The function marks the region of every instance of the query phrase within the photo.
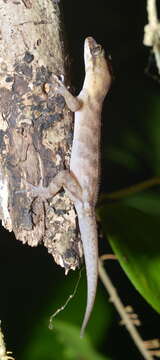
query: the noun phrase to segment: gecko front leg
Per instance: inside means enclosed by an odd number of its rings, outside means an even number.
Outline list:
[[[73,112],[75,112],[79,110],[81,106],[82,105],[80,100],[76,97],[72,95],[68,89],[66,87],[62,81],[56,75],[52,74],[50,86],[51,86],[51,88],[54,83],[54,89],[59,93],[65,98],[65,101],[69,109]]]

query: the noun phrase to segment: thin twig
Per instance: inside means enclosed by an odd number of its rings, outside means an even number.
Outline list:
[[[112,283],[103,266],[103,262],[99,260],[99,276],[105,287],[110,296],[110,298],[119,314],[123,322],[126,327],[136,346],[139,350],[145,360],[153,360],[153,358],[149,352],[145,347],[145,345],[139,333],[126,312],[124,307],[120,299],[116,290],[112,284]]]
[[[117,257],[113,254],[104,254],[100,256],[100,260],[102,261],[107,260],[117,260]]]
[[[78,288],[81,277],[81,271],[80,269],[78,279],[74,288],[74,289],[73,293],[69,295],[65,303],[52,314],[49,320],[49,329],[52,330],[53,328],[53,318],[54,318],[62,311],[63,311],[71,300],[72,299],[73,299],[77,291],[77,287]]]
[[[124,197],[126,197],[138,192],[143,191],[157,185],[160,185],[160,176],[157,176],[140,183],[136,184],[124,189],[113,192],[109,194],[102,195],[100,201],[102,201],[106,199],[116,200],[120,199]]]

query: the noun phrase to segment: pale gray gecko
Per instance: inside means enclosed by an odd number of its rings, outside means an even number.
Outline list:
[[[87,277],[87,305],[80,335],[83,336],[87,324],[93,307],[97,288],[98,270],[98,239],[95,212],[95,207],[99,184],[99,180],[100,158],[99,160],[100,145],[101,113],[103,101],[111,85],[111,74],[105,56],[104,50],[91,36],[85,39],[84,50],[85,72],[85,78],[82,90],[77,97],[73,96],[56,76],[52,77],[54,85],[57,84],[57,89],[64,97],[68,108],[75,113],[74,133],[70,165],[70,170],[64,170],[57,174],[47,187],[40,186],[34,186],[28,183],[26,185],[27,192],[33,197],[39,196],[43,199],[48,199],[57,193],[63,186],[74,204],[77,213],[80,232],[84,253]]]

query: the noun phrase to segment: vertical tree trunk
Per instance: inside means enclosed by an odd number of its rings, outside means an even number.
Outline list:
[[[65,77],[63,43],[61,39],[59,5],[52,0],[34,0],[13,1],[8,0],[1,2],[0,13],[1,30],[0,35],[0,75],[1,79],[0,86],[0,215],[4,227],[10,231],[14,231],[16,238],[32,246],[36,246],[42,241],[57,263],[64,267],[67,274],[69,269],[74,269],[79,265],[82,254],[81,242],[77,235],[74,209],[66,194],[61,192],[48,202],[42,202],[41,198],[30,199],[25,192],[20,192],[24,178],[35,186],[42,180],[45,187],[60,169],[69,166],[73,119],[65,104],[63,97],[55,91],[46,93],[45,84],[50,81],[51,73]]]

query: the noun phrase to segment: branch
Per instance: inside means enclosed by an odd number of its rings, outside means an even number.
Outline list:
[[[0,44],[0,52],[1,56],[0,63],[3,67],[1,73],[0,96],[0,128],[1,132],[0,151],[0,218],[4,227],[15,234],[15,238],[33,247],[42,242],[57,264],[65,268],[65,275],[71,269],[75,269],[80,266],[82,255],[82,247],[80,239],[77,235],[76,216],[72,203],[66,193],[60,192],[49,201],[43,202],[40,197],[33,199],[27,195],[24,183],[24,179],[35,185],[41,182],[46,186],[61,168],[69,168],[73,120],[72,113],[68,110],[63,97],[55,86],[50,87],[47,92],[47,84],[53,84],[52,74],[61,76],[67,86],[66,59],[62,37],[60,14],[59,6],[57,2],[49,0],[40,0],[34,1],[24,0],[17,2],[1,2],[0,18],[1,30],[3,35]]]
[[[125,326],[133,340],[136,346],[142,355],[145,360],[153,360],[153,358],[145,347],[145,344],[136,328],[132,322],[123,305],[120,299],[116,290],[112,284],[112,283],[103,266],[103,262],[99,260],[99,276],[105,287],[110,296],[110,300],[114,305],[120,316]]]
[[[160,176],[156,176],[143,182],[136,184],[124,189],[113,192],[109,194],[102,195],[100,200],[102,201],[106,199],[117,200],[133,194],[150,188],[157,185],[160,185]]]

